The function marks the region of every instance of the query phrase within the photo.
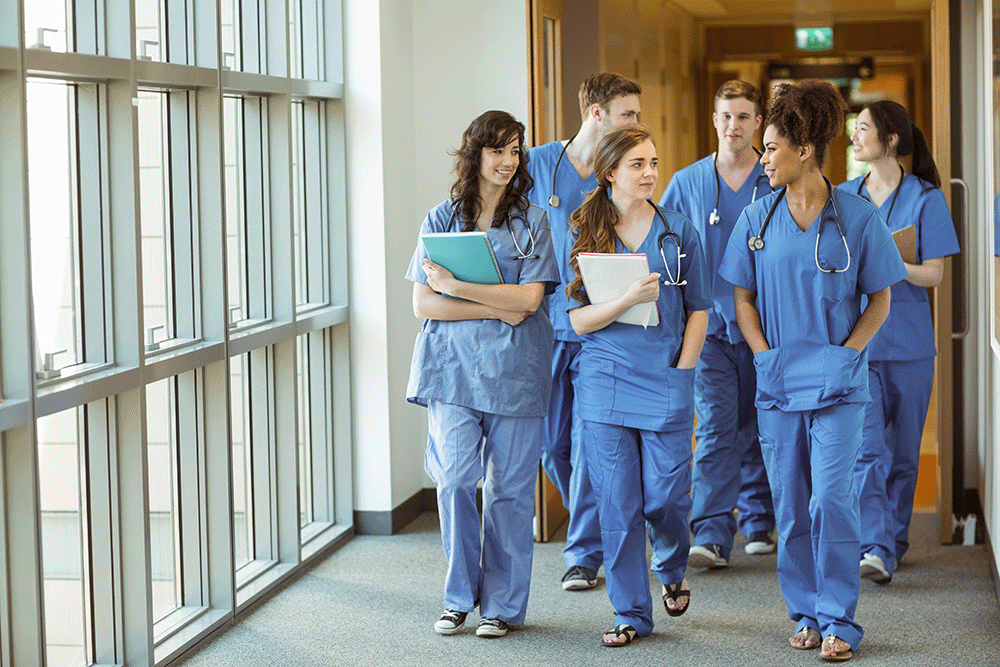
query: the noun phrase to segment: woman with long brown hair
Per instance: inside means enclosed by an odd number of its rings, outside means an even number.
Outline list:
[[[582,339],[579,366],[578,412],[583,422],[582,437],[590,475],[598,502],[607,590],[616,614],[615,627],[602,636],[602,646],[619,647],[653,631],[652,604],[648,581],[650,569],[663,585],[663,601],[669,616],[679,616],[689,608],[690,592],[684,575],[690,543],[686,518],[690,508],[694,368],[705,338],[711,295],[701,243],[690,221],[678,213],[664,210],[649,201],[658,177],[655,145],[647,127],[633,126],[612,131],[601,140],[594,154],[594,171],[599,185],[571,217],[571,232],[577,237],[570,256],[576,276],[568,287],[570,323]],[[580,253],[645,253],[652,273],[635,281],[621,297],[602,303],[591,303],[579,272]],[[616,321],[635,304],[655,302],[659,322],[645,327]],[[646,567],[645,552],[647,530],[653,550],[651,569]]]
[[[442,635],[459,633],[468,615],[478,604],[481,618],[476,634],[482,637],[503,637],[511,625],[524,623],[532,564],[534,492],[550,389],[549,364],[553,334],[544,297],[560,283],[545,213],[524,197],[532,182],[521,153],[525,127],[504,111],[489,111],[476,118],[465,131],[456,161],[457,179],[450,198],[433,209],[424,221],[420,233],[483,231],[493,246],[503,284],[478,284],[459,280],[446,268],[429,260],[423,244],[418,244],[405,277],[413,282],[414,315],[426,319],[415,343],[406,400],[428,408],[429,435],[424,468],[436,485],[442,540],[448,563],[445,585],[445,610],[433,628]],[[477,504],[477,483],[483,479],[483,521],[481,530]]]

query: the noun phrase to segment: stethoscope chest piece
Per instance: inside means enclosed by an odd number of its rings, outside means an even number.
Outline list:
[[[558,196],[553,193],[548,199],[548,204],[553,207],[559,207],[560,203],[560,200]]]
[[[751,251],[758,251],[764,249],[764,243],[763,239],[759,236],[752,236],[748,241],[748,246]]]
[[[716,210],[713,210],[709,217],[709,225],[715,225],[719,223],[721,218],[718,213],[716,208]]]

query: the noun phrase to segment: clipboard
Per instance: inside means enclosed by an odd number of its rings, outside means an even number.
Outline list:
[[[911,264],[916,264],[916,229],[914,223],[892,233],[893,238],[904,262]]]
[[[646,254],[608,253],[579,253],[577,257],[581,278],[591,303],[603,303],[614,300],[627,292],[633,282],[650,274],[648,260]],[[621,314],[615,321],[627,324],[639,325],[645,327],[660,324],[655,302],[636,304]]]

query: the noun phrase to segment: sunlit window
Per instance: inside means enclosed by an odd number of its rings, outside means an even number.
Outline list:
[[[83,551],[84,530],[82,520],[81,469],[84,447],[81,437],[80,409],[71,409],[37,420],[40,507],[41,511],[47,663],[51,667],[77,667],[88,663],[85,639],[87,592]]]
[[[311,404],[313,391],[311,380],[309,334],[298,337],[296,346],[297,354],[298,427],[299,490],[300,526],[306,526],[314,520],[313,493],[313,433]],[[322,438],[322,432],[315,435]]]
[[[293,102],[292,107],[292,136],[293,230],[296,253],[295,291],[296,303],[302,306],[329,303],[329,237],[327,220],[326,181],[326,170],[320,157],[326,139],[325,124],[325,108],[323,102]]]
[[[72,5],[66,0],[26,0],[23,4],[24,8],[25,42],[28,47],[61,52],[72,50],[72,37],[67,28],[73,24],[67,20],[68,9]]]
[[[182,604],[178,547],[179,535],[178,496],[178,458],[179,448],[177,422],[176,380],[166,379],[146,386],[147,412],[147,461],[149,492],[149,512],[152,598],[154,622],[158,621]]]
[[[868,163],[855,160],[853,146],[849,144],[846,149],[846,180],[850,180],[867,174],[870,168]],[[847,137],[850,137],[854,132],[856,128],[858,113],[850,113],[846,115],[845,124],[845,132]]]

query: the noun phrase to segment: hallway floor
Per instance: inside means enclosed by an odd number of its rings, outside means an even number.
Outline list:
[[[596,590],[565,593],[559,583],[565,568],[559,542],[536,545],[527,624],[503,638],[488,640],[473,635],[479,616],[471,613],[464,632],[450,637],[438,636],[431,628],[441,611],[444,565],[436,514],[426,512],[399,534],[391,537],[357,536],[194,655],[176,664],[185,667],[305,667],[361,665],[445,666],[612,665],[759,666],[821,664],[817,651],[793,651],[785,641],[795,628],[788,618],[775,573],[776,556],[746,556],[739,537],[729,569],[713,571],[688,570],[693,599],[690,611],[681,618],[668,618],[659,601],[659,587],[652,579],[655,628],[652,635],[620,650],[600,647],[600,633],[614,623],[602,573]],[[865,638],[851,663],[891,667],[1000,665],[1000,651],[994,643],[1000,634],[1000,610],[985,546],[943,546],[937,543],[937,515],[919,512],[914,518],[914,543],[888,587],[863,580],[857,619],[865,629]]]

